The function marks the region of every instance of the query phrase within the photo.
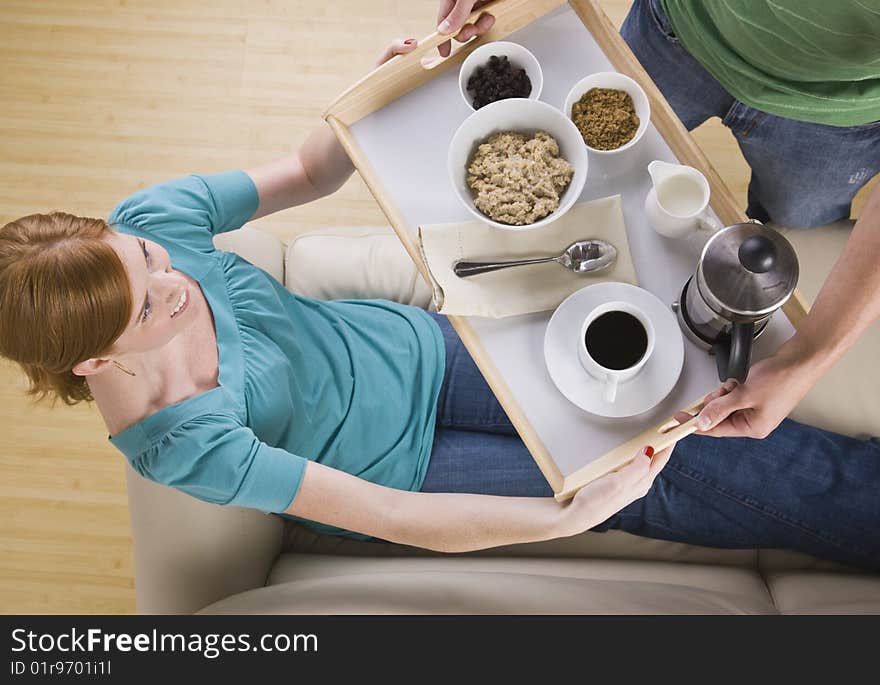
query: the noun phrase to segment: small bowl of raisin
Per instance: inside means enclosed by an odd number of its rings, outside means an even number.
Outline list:
[[[527,49],[516,43],[501,41],[494,41],[481,46],[473,51],[463,62],[459,72],[459,84],[462,97],[469,107],[475,110],[498,100],[513,98],[524,98],[534,100],[539,98],[543,84],[542,70],[535,56]]]

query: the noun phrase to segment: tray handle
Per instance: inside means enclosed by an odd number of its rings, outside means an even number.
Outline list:
[[[404,55],[398,55],[376,68],[342,93],[324,112],[323,118],[334,117],[349,126],[361,118],[420,86],[442,71],[459,63],[477,46],[493,41],[502,39],[559,6],[565,4],[566,0],[497,0],[471,13],[466,23],[473,23],[481,14],[490,13],[497,19],[489,31],[462,44],[453,43],[451,54],[443,59],[435,51],[438,45],[451,38],[435,31],[421,40],[413,51]],[[427,65],[422,63],[422,58],[433,57]]]
[[[536,6],[547,5],[551,10],[554,5],[562,5],[565,0],[537,3],[532,0],[495,0],[471,12],[464,25],[474,23],[484,14],[492,14],[495,18],[495,22],[490,30],[481,36],[476,36],[461,44],[452,40],[450,54],[444,58],[431,53],[440,45],[454,36],[442,35],[436,31],[422,40],[414,51],[402,57],[418,56],[420,65],[425,69],[432,69],[455,57],[461,52],[468,53],[480,45],[504,37],[530,23],[547,12],[547,8],[536,11]],[[429,63],[422,62],[421,57],[429,56],[433,58]]]
[[[476,36],[463,43],[458,43],[452,39],[450,54],[444,58],[433,52],[441,44],[446,41],[451,40],[454,36],[440,34],[437,30],[420,40],[415,50],[408,54],[396,56],[392,59],[406,58],[410,61],[417,61],[425,69],[432,69],[442,63],[455,57],[459,51],[465,50],[469,51],[475,47],[475,43],[483,43],[488,42],[487,36],[494,34],[494,26],[482,36]],[[528,0],[495,0],[473,11],[465,21],[465,25],[475,23],[482,14],[492,14],[496,19],[495,24],[517,18],[520,8],[512,8],[512,5],[528,5]],[[422,57],[430,57],[435,58],[428,65],[421,61]]]
[[[658,452],[689,435],[697,431],[697,416],[706,403],[702,398],[679,411],[688,414],[693,418],[681,423],[673,416],[645,431],[582,468],[565,477],[560,491],[555,494],[555,499],[560,502],[567,501],[581,488],[602,475],[620,469],[630,463],[639,450],[649,444]]]

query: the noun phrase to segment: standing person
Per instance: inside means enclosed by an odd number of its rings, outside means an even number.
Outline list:
[[[880,0],[728,0],[720,2],[697,0],[635,0],[620,33],[689,131],[715,115],[733,132],[752,171],[747,214],[754,218],[794,227],[811,227],[849,217],[853,196],[880,168]],[[775,355],[754,365],[744,385],[728,380],[701,413],[700,431],[713,436],[767,437],[880,314],[880,183],[870,195],[846,245],[800,329]],[[493,22],[484,17],[465,26],[468,14],[486,3],[469,0],[441,1],[438,31],[461,37],[483,34]],[[447,42],[440,54],[449,54]]]

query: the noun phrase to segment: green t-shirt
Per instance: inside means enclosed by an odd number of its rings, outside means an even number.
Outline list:
[[[790,119],[840,126],[853,126],[880,120],[880,0],[662,0],[668,18],[676,34],[686,48],[735,98],[756,109]]]
[[[141,475],[210,502],[255,508],[267,512],[282,512],[292,503],[309,459],[380,484],[402,490],[420,490],[431,452],[438,395],[443,377],[445,350],[441,332],[431,317],[420,309],[382,300],[319,301],[295,295],[267,274],[236,255],[214,249],[212,235],[241,227],[258,209],[258,192],[248,175],[237,171],[210,176],[190,176],[146,189],[121,202],[108,220],[118,231],[153,240],[168,250],[172,265],[198,282],[214,315],[219,362],[219,387],[167,407],[109,439]],[[341,532],[335,528],[313,524],[320,532]]]

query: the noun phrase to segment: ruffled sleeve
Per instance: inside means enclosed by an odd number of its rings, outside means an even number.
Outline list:
[[[166,241],[204,252],[213,250],[211,238],[216,234],[240,228],[255,214],[259,203],[258,191],[249,176],[241,170],[212,175],[191,175],[147,188],[123,200],[113,211],[108,219],[110,225],[121,224]]]
[[[281,513],[289,507],[300,487],[307,460],[282,449],[272,447],[259,440],[251,429],[241,424],[233,414],[211,414],[191,419],[169,431],[143,452],[129,457],[133,467],[146,478],[180,490],[197,498],[217,504],[254,508],[267,513]]]

